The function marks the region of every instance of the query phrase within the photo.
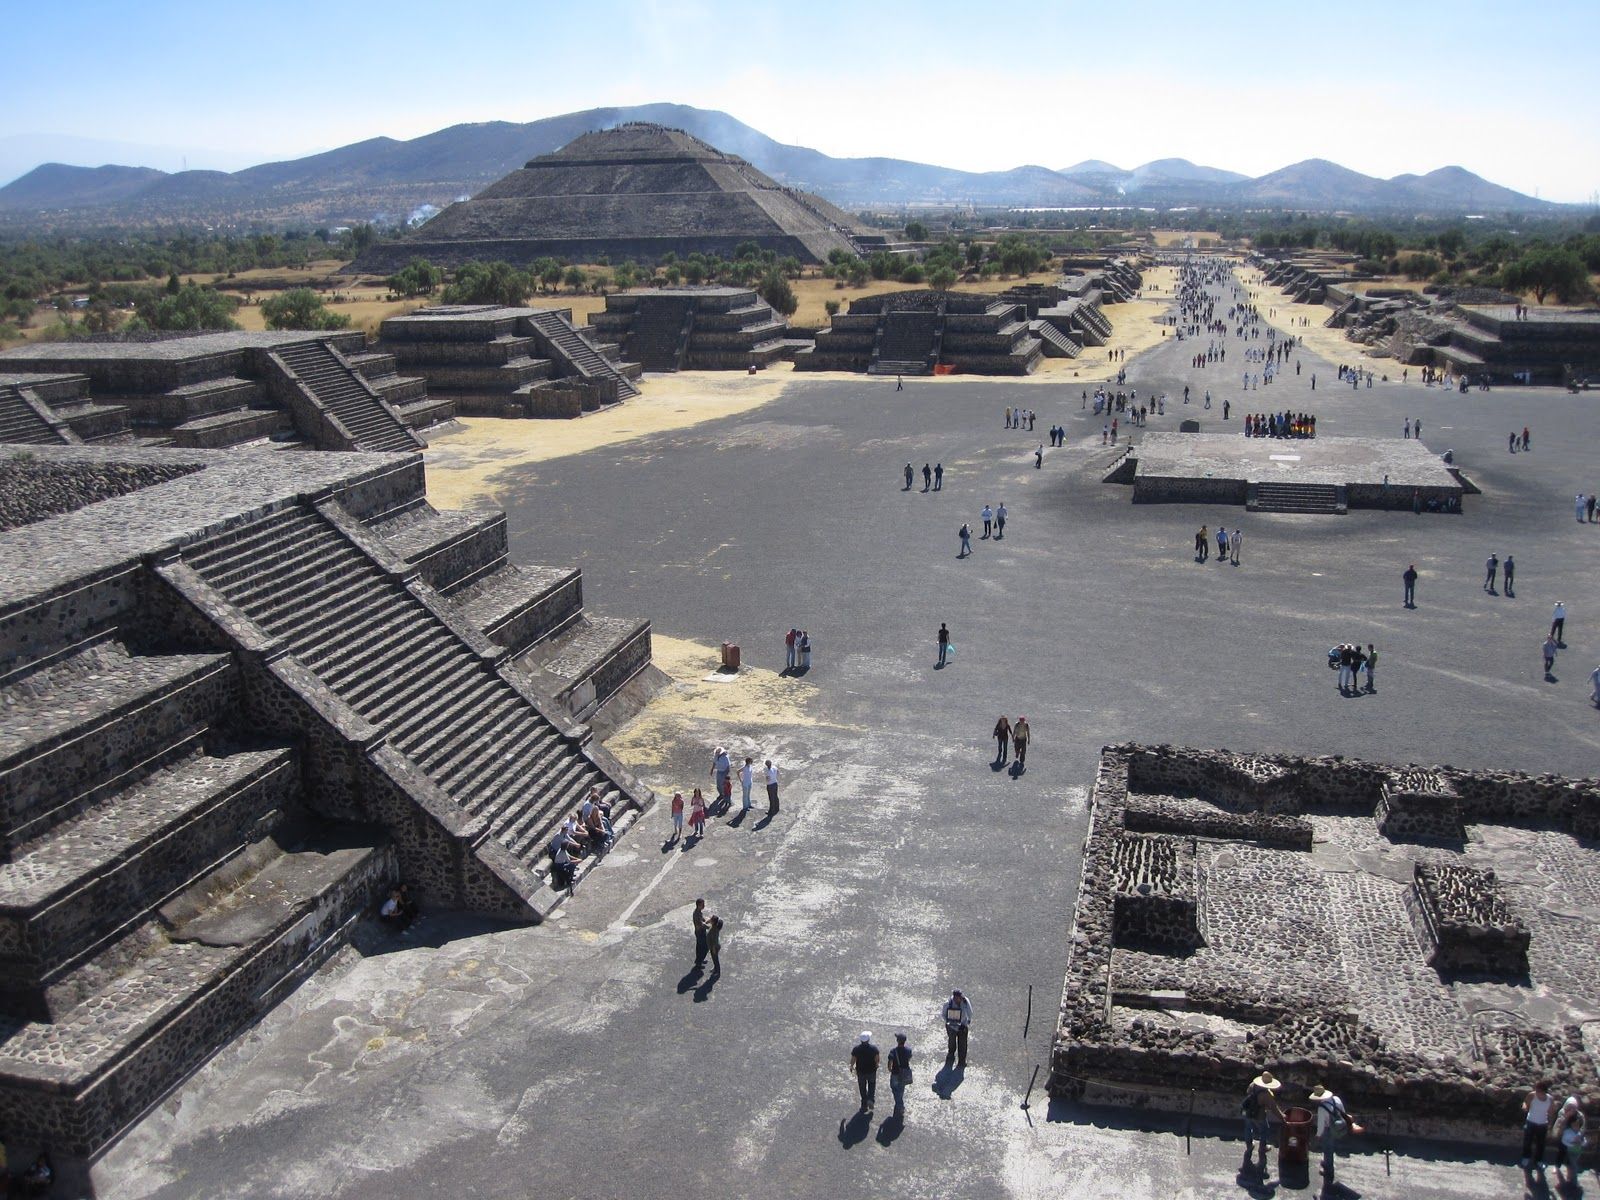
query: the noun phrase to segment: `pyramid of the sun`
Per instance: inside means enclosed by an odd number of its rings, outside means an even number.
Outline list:
[[[765,249],[806,262],[823,262],[836,247],[853,252],[854,227],[848,215],[820,197],[784,187],[737,156],[728,155],[680,130],[639,123],[584,134],[554,153],[536,158],[467,201],[458,202],[409,235],[371,248],[351,266],[353,271],[379,273],[395,270],[417,255],[446,267],[472,260],[503,260],[522,267],[543,256],[579,263],[635,261],[654,265],[670,250],[681,257],[697,251],[732,258],[738,245],[752,240]]]

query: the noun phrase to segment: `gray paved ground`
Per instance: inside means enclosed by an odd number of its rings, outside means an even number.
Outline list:
[[[796,383],[773,405],[717,423],[545,464],[510,496],[515,558],[582,564],[599,613],[651,615],[661,635],[742,643],[747,662],[779,668],[788,624],[812,630],[816,667],[794,691],[802,715],[757,732],[704,727],[646,773],[654,783],[700,783],[711,742],[773,755],[785,770],[784,807],[776,820],[719,821],[694,848],[664,847],[666,814],[652,812],[550,927],[499,931],[433,915],[410,944],[375,939],[317,978],[127,1137],[103,1165],[124,1196],[926,1196],[1273,1196],[1280,1183],[1236,1175],[1241,1145],[1199,1126],[1189,1154],[1180,1123],[1019,1102],[1035,1065],[1047,1061],[1089,784],[1100,744],[1122,739],[1587,773],[1600,761],[1600,721],[1582,680],[1600,656],[1600,604],[1592,599],[1600,529],[1573,521],[1572,493],[1596,487],[1594,399],[1544,391],[1457,395],[1402,386],[1330,390],[1331,366],[1318,362],[1319,392],[1289,381],[1260,393],[1283,406],[1314,408],[1327,434],[1392,435],[1409,415],[1485,489],[1458,517],[1358,512],[1342,518],[1250,515],[1239,509],[1130,505],[1128,488],[1098,484],[1099,421],[1079,412],[1079,388],[972,381]],[[1388,1158],[1372,1138],[1342,1173],[1353,1195],[1427,1197],[1521,1195],[1520,1173],[1425,1147]],[[921,1057],[907,1123],[858,1117],[844,1054],[860,1029],[906,1029]],[[1164,345],[1129,366],[1130,384],[1180,394],[1185,377],[1221,398],[1233,373],[1188,372],[1189,343]],[[952,985],[966,988],[976,1007],[970,1070],[945,1076],[934,1008]],[[1329,643],[1358,638],[1381,647],[1377,694],[1343,699],[1323,661]],[[688,904],[699,893],[729,921],[721,978],[690,974]],[[993,769],[989,731],[999,711],[1028,716],[1036,737],[1026,775]],[[1220,522],[1248,531],[1240,567],[1193,562],[1193,530]],[[1001,499],[1012,509],[1007,537],[957,561],[956,528]],[[1553,682],[1542,681],[1538,651],[1556,598],[1568,601],[1567,643]],[[1482,561],[1491,550],[1519,561],[1516,598],[1481,590]],[[944,460],[943,493],[901,492],[903,463]],[[953,667],[935,673],[933,631],[948,620],[959,650]],[[1031,450],[1058,418],[1070,437],[1036,472]],[[1001,428],[1007,404],[1039,409],[1033,436]],[[1422,572],[1416,611],[1401,608],[1400,574],[1410,561]],[[1528,424],[1535,452],[1507,456],[1505,433]],[[1161,430],[1194,413],[1170,401]]]

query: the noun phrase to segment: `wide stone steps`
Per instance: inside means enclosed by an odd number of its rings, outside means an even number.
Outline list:
[[[1029,331],[1041,340],[1048,355],[1053,349],[1058,357],[1077,358],[1082,350],[1081,345],[1061,332],[1047,321],[1037,320],[1029,323]]]
[[[507,556],[507,518],[502,511],[438,510],[426,505],[370,527],[399,558],[418,568],[426,582],[440,591],[452,589],[501,567]]]
[[[165,746],[234,707],[238,674],[229,654],[134,655],[115,642],[97,642],[31,674],[0,683],[0,851],[38,837],[76,812],[76,802],[110,777],[148,758],[154,749]]]
[[[869,366],[868,373],[874,375],[909,375],[914,376],[931,375],[933,366],[926,360],[902,361],[880,359]]]
[[[42,418],[24,399],[17,388],[11,385],[0,386],[0,443],[39,444],[62,444],[62,439],[47,421]]]
[[[339,358],[332,349],[322,342],[311,341],[281,348],[276,352],[306,387],[353,435],[353,449],[373,451],[407,451],[423,448],[417,438],[398,418],[390,413],[362,377]]]
[[[310,507],[296,507],[185,550],[184,562],[268,634],[285,639],[298,660],[333,694],[387,735],[387,745],[410,760],[466,812],[553,813],[541,779],[557,770],[610,786],[576,740],[557,729],[466,640],[326,518]],[[539,845],[545,828],[531,829],[524,845]]]
[[[294,752],[280,748],[194,753],[153,770],[52,830],[0,867],[0,944],[20,948],[0,959],[35,981],[84,950],[110,929],[127,924],[230,854],[262,835],[261,823],[290,804],[299,788]]]
[[[1251,511],[1262,512],[1301,513],[1337,515],[1347,511],[1339,489],[1336,485],[1272,482],[1251,483],[1248,488],[1247,508]]]
[[[637,387],[585,338],[556,312],[535,312],[530,318],[530,323],[543,334],[558,354],[564,357],[572,372],[585,377],[604,379],[613,381],[617,400],[631,398],[639,394]]]
[[[581,573],[577,569],[505,564],[462,588],[449,593],[448,598],[466,620],[488,638],[516,654],[549,635],[577,616],[583,607]]]

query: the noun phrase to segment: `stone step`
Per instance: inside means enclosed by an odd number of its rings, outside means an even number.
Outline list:
[[[465,586],[449,592],[448,598],[467,621],[491,640],[518,654],[575,618],[583,607],[581,571],[567,568],[507,564]]]
[[[535,785],[515,789],[497,807],[490,819],[491,836],[521,853],[549,837],[549,831],[575,807],[594,780],[594,773],[588,761],[576,757],[560,760],[541,776]]]
[[[206,542],[204,546],[184,551],[184,557],[195,569],[209,572],[226,572],[228,563],[234,561],[251,561],[281,543],[292,542],[297,535],[296,531],[310,528],[313,524],[305,508],[290,506],[260,518],[241,528]]]
[[[154,771],[62,824],[0,866],[0,981],[0,995],[14,1012],[18,993],[32,990],[21,1008],[41,1017],[48,1015],[45,993],[52,976],[108,933],[145,918],[149,909],[241,847],[265,835],[264,823],[291,803],[300,788],[294,752],[279,748],[209,752],[198,751]]]
[[[8,1138],[47,1143],[58,1153],[88,1156],[157,1102],[234,1035],[275,1004],[286,989],[315,970],[339,946],[352,923],[369,910],[397,874],[393,853],[372,831],[352,830],[296,844],[261,841],[163,906],[158,925],[126,940],[131,947],[122,961],[91,964],[72,981],[85,1001],[54,1022],[16,1022],[0,1042],[0,1110],[7,1112]]]
[[[427,505],[397,518],[369,527],[407,564],[417,567],[426,581],[442,593],[465,585],[480,575],[491,572],[504,563],[507,555],[507,517],[503,511],[438,510]]]
[[[101,642],[22,679],[14,678],[0,689],[0,849],[35,836],[69,814],[60,806],[172,743],[187,732],[236,708],[237,671],[229,654],[136,656],[117,643]]]

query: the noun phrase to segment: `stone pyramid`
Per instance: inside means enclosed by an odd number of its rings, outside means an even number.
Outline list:
[[[682,131],[652,124],[632,123],[581,135],[556,152],[536,158],[468,200],[457,203],[407,236],[370,248],[349,269],[367,273],[389,273],[417,255],[449,267],[471,260],[505,260],[522,267],[543,256],[581,263],[634,261],[654,265],[668,250],[683,256],[696,251],[731,258],[738,244],[749,241],[808,263],[824,262],[832,249],[854,250],[854,224],[846,213],[820,197],[785,187],[736,156],[726,154]]]

